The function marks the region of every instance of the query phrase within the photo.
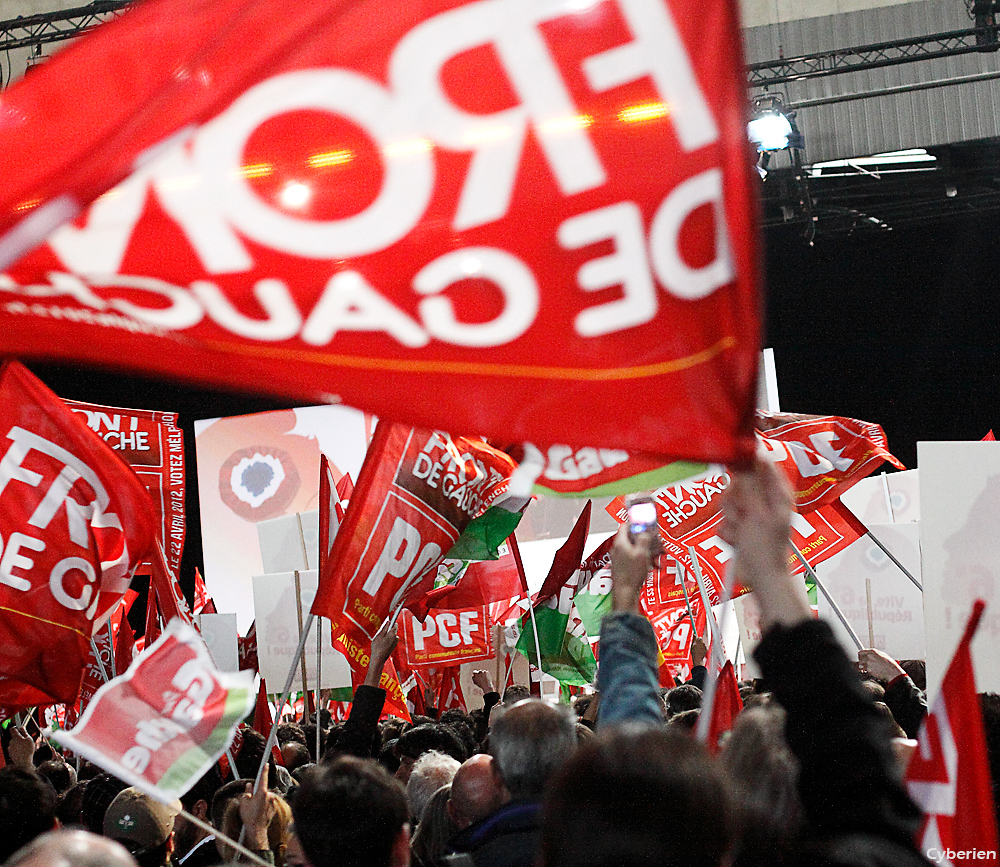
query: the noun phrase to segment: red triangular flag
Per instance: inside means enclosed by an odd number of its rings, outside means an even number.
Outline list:
[[[931,850],[963,852],[997,852],[998,842],[987,750],[970,649],[970,642],[978,626],[986,604],[977,599],[963,635],[942,682],[941,689],[921,727],[918,749],[911,758],[906,775],[909,794],[926,814],[917,842],[926,854]]]
[[[440,714],[446,710],[456,708],[466,712],[466,706],[460,682],[460,666],[450,666],[443,669],[440,689],[438,697],[438,709]]]
[[[254,713],[252,728],[267,738],[270,736],[271,729],[274,723],[267,697],[266,684],[263,678],[261,678]],[[272,756],[277,764],[284,765],[279,746],[275,743],[272,747]]]
[[[730,730],[737,715],[743,708],[743,704],[739,691],[732,661],[728,660],[719,672],[713,707],[712,716],[707,739],[708,748],[713,753],[719,750],[719,739],[722,734]]]
[[[155,590],[153,586],[152,578],[150,578],[150,584],[147,596],[147,607],[146,614],[145,629],[142,640],[142,644],[143,648],[151,646],[154,641],[160,636],[162,629],[162,624],[158,609]]]
[[[994,433],[991,428],[986,435],[982,439],[982,441],[996,441]]]
[[[583,559],[583,552],[589,532],[592,502],[588,500],[564,544],[557,551],[549,571],[533,602],[536,608],[559,592],[575,572],[580,569]]]
[[[258,659],[257,642],[255,621],[253,621],[245,637],[238,637],[239,663],[240,670],[247,670],[258,671],[259,663]]]
[[[198,568],[195,568],[194,595],[192,613],[196,615],[203,614],[216,614],[217,610],[215,606],[214,601],[208,593],[204,580]]]

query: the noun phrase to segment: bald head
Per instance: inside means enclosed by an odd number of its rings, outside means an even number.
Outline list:
[[[41,835],[17,852],[6,862],[5,867],[136,867],[136,862],[123,846],[104,837],[81,830],[56,830]]]
[[[491,756],[478,753],[461,765],[451,782],[451,790],[447,808],[450,818],[459,831],[497,811],[504,803],[504,794],[493,772]]]

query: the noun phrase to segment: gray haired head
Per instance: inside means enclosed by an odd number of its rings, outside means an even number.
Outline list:
[[[538,800],[556,769],[572,754],[576,746],[575,718],[568,707],[548,705],[537,699],[525,699],[504,710],[497,718],[491,720],[489,747],[497,774],[514,800]]]

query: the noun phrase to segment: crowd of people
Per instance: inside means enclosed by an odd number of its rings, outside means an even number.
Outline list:
[[[638,603],[660,543],[654,532],[632,538],[623,527],[612,549],[612,611],[602,622],[597,693],[570,706],[546,704],[516,686],[499,695],[485,670],[474,673],[484,704],[470,713],[452,710],[404,721],[380,720],[386,695],[377,682],[396,640],[389,632],[375,636],[368,675],[356,691],[348,720],[333,725],[324,712],[306,724],[282,723],[277,732],[282,764],[270,757],[260,786],[253,785],[266,745],[263,736],[246,729],[227,783],[216,766],[175,804],[162,804],[88,763],[68,763],[45,742],[14,726],[3,734],[7,767],[0,771],[0,860],[10,867],[77,865],[202,867],[246,858],[223,835],[275,867],[444,867],[581,867],[813,865],[914,865],[927,863],[913,840],[922,817],[901,783],[907,750],[927,710],[921,689],[896,661],[875,650],[862,651],[856,663],[844,653],[827,624],[814,619],[800,580],[785,565],[792,497],[774,466],[763,462],[734,477],[725,502],[725,536],[735,550],[741,581],[753,587],[766,632],[754,654],[762,677],[740,684],[745,706],[714,756],[691,734],[701,704],[705,667],[696,665],[691,682],[665,692],[658,685],[656,639]],[[1000,741],[991,725],[1000,697],[983,698],[991,754]],[[323,749],[316,756],[317,724]]]

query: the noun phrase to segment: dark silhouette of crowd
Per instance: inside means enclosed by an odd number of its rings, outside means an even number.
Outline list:
[[[483,695],[482,708],[381,721],[386,695],[377,680],[396,642],[390,631],[375,636],[368,677],[356,690],[348,720],[334,724],[325,710],[304,724],[282,723],[276,730],[282,765],[270,758],[260,787],[253,789],[266,738],[246,728],[227,781],[216,766],[175,804],[161,804],[89,763],[70,761],[22,727],[10,726],[2,738],[7,767],[0,771],[0,860],[7,865],[202,866],[249,859],[217,833],[239,842],[254,858],[279,867],[536,867],[587,867],[823,865],[907,867],[927,863],[913,840],[922,817],[902,786],[903,766],[926,711],[920,672],[871,649],[849,660],[826,623],[814,619],[801,583],[786,566],[791,497],[777,469],[761,462],[734,477],[725,499],[725,538],[734,547],[739,579],[754,589],[766,633],[754,653],[761,677],[739,685],[745,706],[714,756],[693,737],[705,682],[704,645],[697,645],[691,681],[667,691],[659,689],[656,637],[639,607],[640,591],[659,552],[659,537],[618,532],[612,552],[612,610],[602,624],[597,692],[569,706],[545,704],[520,686],[498,693],[485,670],[473,676]],[[994,767],[1000,754],[1000,696],[981,697]],[[323,747],[317,757],[317,725]]]

